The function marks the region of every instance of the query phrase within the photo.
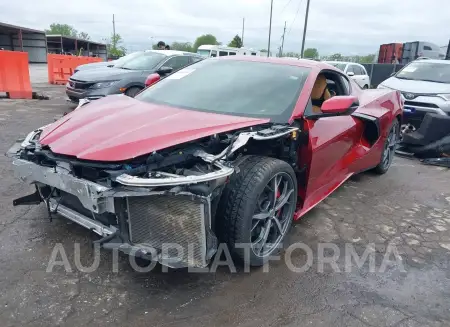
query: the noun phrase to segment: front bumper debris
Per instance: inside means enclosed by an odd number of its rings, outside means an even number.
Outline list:
[[[151,258],[167,266],[176,268],[183,267],[206,267],[217,246],[217,241],[211,230],[211,202],[209,196],[201,196],[186,192],[153,191],[149,189],[139,189],[113,188],[72,176],[64,167],[56,167],[52,168],[44,167],[22,159],[15,159],[13,163],[15,175],[24,181],[35,184],[39,188],[50,187],[75,197],[79,200],[85,212],[92,212],[91,216],[84,214],[83,210],[65,204],[63,197],[68,195],[55,196],[43,202],[49,201],[49,209],[52,214],[56,213],[90,230],[103,237],[111,235],[117,232],[119,228],[112,224],[108,225],[96,219],[96,214],[112,213],[117,216],[121,236],[101,245],[105,248],[116,248],[125,253],[144,257],[149,253],[156,253]]]
[[[235,172],[232,162],[228,160],[231,154],[247,144],[249,140],[268,140],[287,135],[297,130],[296,127],[274,126],[260,131],[242,132],[219,153],[215,155],[204,152],[200,147],[193,149],[190,155],[196,164],[182,169],[182,173],[177,169],[165,171],[147,170],[148,166],[137,176],[132,175],[133,167],[117,169],[117,176],[113,173],[94,178],[75,172],[74,166],[79,165],[79,161],[55,156],[45,156],[44,161],[40,156],[44,156],[44,151],[38,141],[42,129],[38,129],[11,147],[7,154],[13,158],[14,175],[20,179],[36,186],[37,193],[16,200],[14,205],[35,204],[41,201],[46,203],[50,217],[56,213],[92,231],[103,238],[96,243],[107,249],[117,249],[125,253],[157,261],[166,266],[175,268],[184,267],[205,268],[218,249],[218,242],[213,230],[213,213],[229,176]],[[33,149],[33,156],[29,157],[27,152],[29,148]],[[202,167],[193,170],[198,163]]]

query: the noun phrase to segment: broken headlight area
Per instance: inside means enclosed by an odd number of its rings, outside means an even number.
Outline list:
[[[11,151],[14,155],[14,170],[17,177],[36,186],[36,193],[14,200],[14,205],[46,203],[50,218],[57,213],[96,233],[102,237],[98,242],[105,248],[117,248],[123,252],[158,261],[170,267],[206,267],[217,249],[218,242],[214,232],[216,209],[223,190],[230,176],[239,170],[234,166],[242,154],[260,154],[264,151],[266,155],[289,156],[289,145],[298,127],[281,126],[265,126],[257,130],[250,129],[218,135],[154,152],[142,157],[124,162],[92,162],[53,153],[50,148],[40,145],[37,136],[23,141]]]

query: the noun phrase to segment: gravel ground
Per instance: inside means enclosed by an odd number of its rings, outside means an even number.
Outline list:
[[[9,159],[2,156],[0,162],[0,312],[1,326],[175,326],[425,326],[450,326],[450,275],[448,270],[450,249],[450,172],[446,169],[424,166],[414,161],[396,158],[390,172],[380,177],[367,173],[354,177],[295,225],[290,234],[290,243],[302,242],[312,248],[312,266],[303,273],[291,271],[283,261],[271,263],[267,272],[262,269],[233,273],[223,267],[212,273],[196,274],[181,270],[163,272],[160,268],[148,273],[135,272],[129,265],[128,257],[120,255],[117,267],[113,268],[113,254],[102,249],[98,268],[93,272],[83,272],[75,268],[75,244],[79,244],[82,264],[89,266],[93,260],[91,241],[95,237],[86,230],[61,218],[55,218],[51,224],[44,206],[12,207],[12,199],[29,193],[30,187],[13,178]],[[43,85],[34,88],[49,95],[51,99],[26,101],[0,100],[0,150],[5,152],[17,137],[48,123],[70,109],[64,98],[63,88]],[[369,264],[357,265],[355,261],[346,266],[349,244],[360,255],[369,248],[375,251],[375,271],[371,271]],[[334,269],[327,263],[322,270],[318,263],[319,245],[325,243],[341,252]],[[56,244],[61,244],[67,255],[72,271],[67,271],[60,266],[45,272]],[[295,266],[300,267],[308,260],[304,251],[296,250],[289,257]],[[383,268],[385,252],[391,253],[389,264]],[[324,256],[332,255],[332,250],[326,250]]]

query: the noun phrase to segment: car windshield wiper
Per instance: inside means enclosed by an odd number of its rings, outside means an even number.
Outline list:
[[[123,67],[116,67],[118,68],[126,70],[133,70],[131,68]]]
[[[425,79],[421,79],[420,81],[432,82],[435,83],[450,84],[450,82],[440,81]]]
[[[416,79],[405,77],[394,76],[397,77],[395,78],[406,80],[416,80]]]

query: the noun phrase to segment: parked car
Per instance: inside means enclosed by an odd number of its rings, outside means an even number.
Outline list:
[[[418,129],[426,113],[433,113],[446,116],[450,114],[450,61],[429,59],[422,59],[414,61],[407,65],[396,74],[381,83],[378,87],[380,89],[386,89],[397,90],[401,92],[405,101],[405,124],[410,124]]]
[[[206,267],[221,243],[225,243],[236,257],[254,266],[260,266],[280,250],[293,221],[304,215],[354,174],[371,169],[380,174],[386,173],[391,165],[398,136],[402,105],[399,92],[388,90],[362,90],[340,70],[324,63],[305,60],[292,61],[276,58],[227,56],[205,60],[180,70],[155,83],[135,97],[111,96],[88,103],[48,126],[36,130],[10,149],[15,173],[24,181],[34,183],[36,190],[34,194],[14,200],[15,205],[35,204],[44,200],[51,216],[57,213],[100,235],[96,243],[173,267]]]
[[[85,71],[80,71],[71,76],[66,86],[66,93],[71,101],[76,102],[83,98],[91,99],[96,99],[113,94],[124,94],[133,97],[145,87],[145,81],[148,75],[155,72],[163,76],[204,58],[193,53],[167,50],[152,50],[141,52],[134,54],[129,58],[118,63],[116,62],[113,67],[109,68],[90,69]]]
[[[324,61],[327,63],[341,70],[353,79],[361,88],[366,89],[370,88],[370,78],[364,66],[356,63],[347,62],[331,61]]]
[[[145,51],[137,51],[139,52],[134,52],[130,54],[128,54],[115,60],[102,62],[98,62],[80,65],[74,70],[74,74],[75,73],[79,71],[82,71],[101,68],[110,68],[117,64],[118,65],[124,63],[124,62],[142,54]]]

